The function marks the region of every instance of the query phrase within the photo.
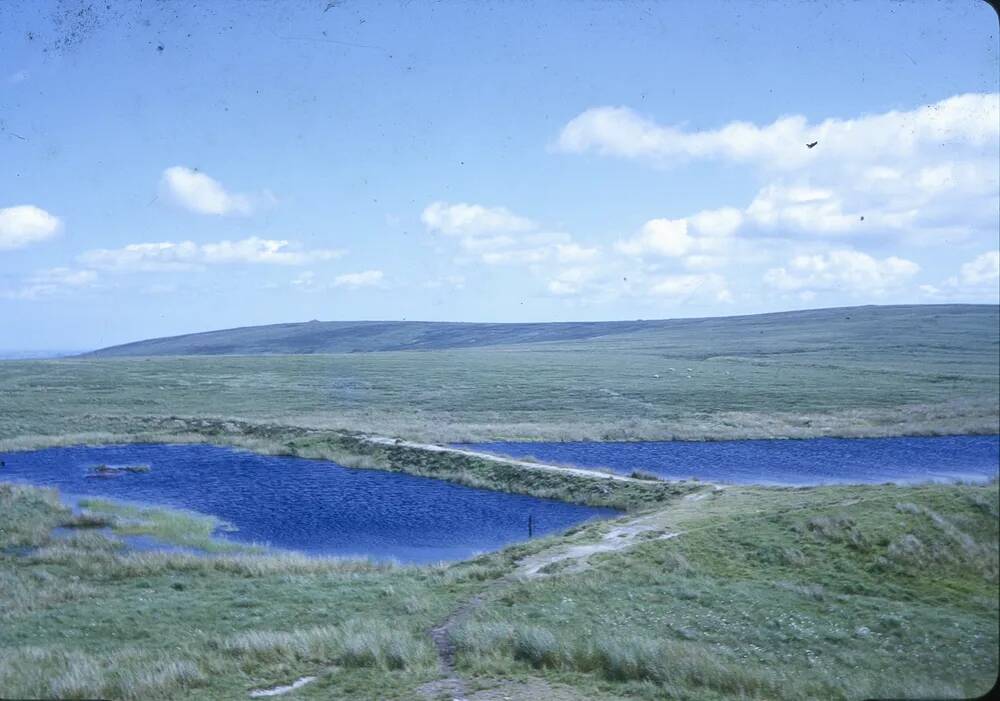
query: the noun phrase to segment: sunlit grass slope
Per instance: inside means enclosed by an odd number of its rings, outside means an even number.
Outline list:
[[[680,534],[670,539],[651,538],[634,549],[591,557],[591,569],[516,584],[486,605],[458,632],[459,664],[468,675],[510,678],[541,675],[600,692],[614,692],[632,698],[766,699],[969,698],[988,692],[998,674],[998,490],[995,482],[987,486],[845,487],[798,490],[729,489],[698,502],[685,501],[668,510],[663,530]]]

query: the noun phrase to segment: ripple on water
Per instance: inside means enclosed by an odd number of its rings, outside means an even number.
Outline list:
[[[489,452],[517,458],[533,457],[539,460],[582,467],[604,467],[624,475],[636,470],[648,471],[668,479],[697,479],[730,483],[799,486],[845,483],[898,483],[964,481],[986,481],[997,474],[1000,461],[1000,436],[980,436],[906,437],[849,439],[829,438],[778,440],[609,442],[501,442],[461,444],[457,447]]]
[[[428,562],[460,559],[526,539],[528,515],[532,516],[535,536],[558,532],[585,520],[615,515],[617,511],[462,486],[439,480],[391,472],[346,468],[327,461],[264,455],[206,445],[137,445],[56,448],[0,455],[6,464],[1,477],[59,488],[65,494],[102,497],[187,509],[213,515],[239,529],[223,536],[245,543],[263,543],[317,555],[362,556],[406,562]],[[95,465],[141,464],[150,466],[149,472],[120,474],[111,479],[87,478]],[[137,546],[149,545],[140,537]]]

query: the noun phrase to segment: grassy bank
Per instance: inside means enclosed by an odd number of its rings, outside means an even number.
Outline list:
[[[965,698],[984,694],[997,678],[998,612],[997,586],[998,490],[995,482],[987,486],[848,487],[789,490],[730,489],[698,502],[686,501],[670,509],[664,527],[681,535],[668,540],[652,538],[628,551],[593,556],[588,570],[519,583],[484,606],[458,633],[459,663],[471,676],[515,678],[542,675],[600,693],[611,692],[638,698]]]
[[[834,487],[795,490],[735,488],[678,501],[654,514],[660,524],[626,550],[594,554],[574,567],[550,567],[528,580],[512,576],[524,558],[597,538],[610,524],[578,526],[571,535],[528,543],[447,567],[398,567],[355,560],[322,560],[290,555],[225,554],[209,558],[178,554],[125,552],[98,532],[82,529],[76,538],[53,540],[50,529],[73,522],[53,491],[0,484],[0,689],[22,696],[230,699],[307,675],[319,678],[296,692],[298,698],[413,699],[440,676],[428,630],[476,595],[484,600],[455,631],[458,669],[470,689],[562,689],[566,699],[963,697],[983,693],[997,675],[998,486]]]
[[[230,552],[263,552],[263,547],[232,542],[217,537],[219,532],[232,531],[235,527],[212,516],[184,510],[140,506],[102,499],[87,498],[77,501],[82,513],[75,516],[69,525],[78,528],[105,526],[118,536],[147,536],[167,544],[209,553]]]

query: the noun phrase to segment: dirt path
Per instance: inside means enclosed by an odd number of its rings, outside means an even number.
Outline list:
[[[645,480],[640,480],[630,477],[581,468],[565,467],[513,459],[486,453],[432,444],[420,443],[376,435],[368,435],[363,438],[369,442],[381,445],[392,445],[434,452],[458,454],[510,465],[532,470],[556,472],[586,478],[616,481],[650,483]]]
[[[487,589],[465,602],[429,631],[437,652],[442,678],[422,687],[420,691],[426,698],[437,699],[443,696],[456,701],[499,698],[489,694],[466,697],[467,687],[455,670],[455,647],[451,634],[486,602],[517,582],[535,579],[551,575],[578,572],[590,567],[588,560],[593,554],[620,551],[649,539],[671,539],[681,534],[666,526],[667,513],[663,511],[632,518],[613,526],[596,540],[588,538],[579,542],[561,543],[524,558],[518,562],[514,571],[491,583]],[[503,698],[513,699],[538,697],[511,695],[503,691]],[[558,569],[553,571],[551,565],[558,565]]]
[[[558,545],[534,555],[529,556],[520,561],[515,574],[521,578],[532,579],[548,574],[547,570],[563,573],[576,572],[588,568],[590,555],[624,550],[648,539],[668,539],[676,537],[680,534],[669,529],[665,522],[665,514],[658,512],[630,520],[611,528],[597,542],[571,543]]]
[[[510,583],[500,579],[486,591],[471,598],[449,614],[442,622],[429,631],[437,653],[442,678],[422,687],[420,691],[429,698],[439,698],[443,695],[460,701],[466,698],[466,686],[455,670],[455,648],[451,632],[460,625],[477,609],[481,606],[488,595],[506,588]]]

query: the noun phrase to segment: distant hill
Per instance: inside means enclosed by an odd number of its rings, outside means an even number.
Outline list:
[[[893,335],[903,331],[908,338],[949,337],[970,333],[981,341],[996,343],[997,305],[911,305],[850,307],[716,318],[593,322],[519,323],[475,323],[400,321],[306,322],[245,327],[139,341],[85,353],[85,357],[133,357],[148,356],[310,354],[451,349],[493,346],[515,346],[573,341],[611,341],[632,339],[641,344],[689,346],[693,344],[709,344],[718,353],[722,346],[747,349],[745,344],[768,345],[767,340],[796,338],[806,344],[836,334],[839,340],[857,339],[862,348],[876,336],[891,343]]]

